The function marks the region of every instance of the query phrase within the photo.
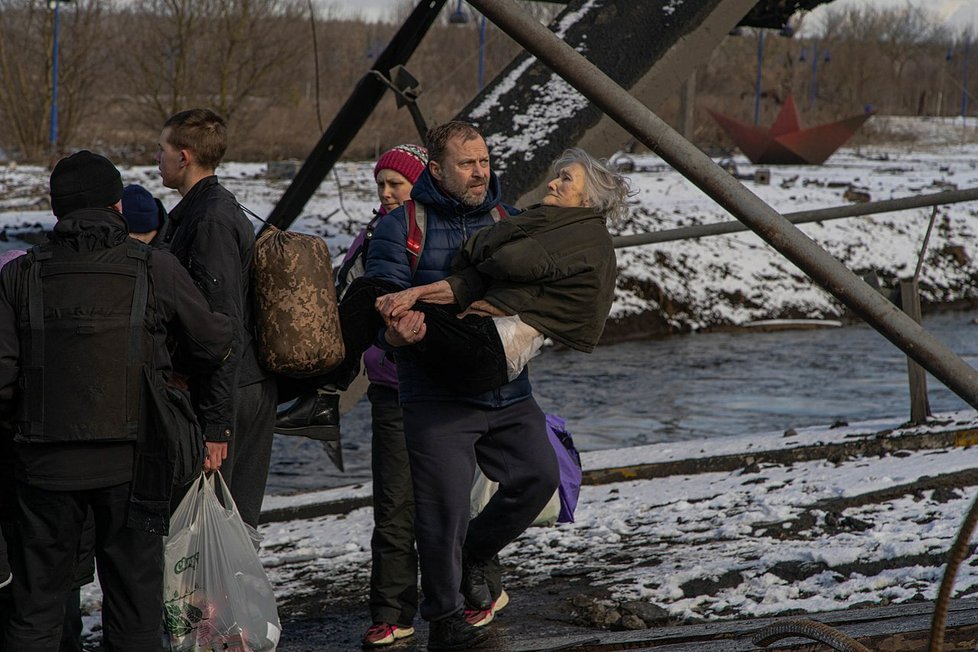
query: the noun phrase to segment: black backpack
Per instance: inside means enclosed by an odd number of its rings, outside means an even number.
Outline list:
[[[203,461],[203,437],[186,391],[168,386],[153,362],[153,339],[145,321],[148,311],[153,329],[159,327],[150,301],[149,272],[151,248],[134,240],[94,253],[66,252],[56,256],[52,244],[34,246],[27,279],[27,313],[21,329],[22,397],[16,437],[22,443],[140,441],[135,471],[139,475],[145,461],[165,465],[164,477],[171,476],[175,485],[187,483],[199,474]]]
[[[134,241],[94,253],[72,251],[49,244],[34,246],[27,278],[27,308],[26,323],[22,316],[21,359],[22,400],[16,435],[18,441],[29,442],[136,441],[138,434],[143,367],[151,354],[150,336],[143,324],[148,294],[147,267],[149,248]]]

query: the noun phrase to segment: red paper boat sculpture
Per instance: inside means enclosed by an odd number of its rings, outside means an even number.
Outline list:
[[[822,163],[847,141],[873,113],[867,112],[835,122],[806,129],[801,128],[796,107],[792,98],[789,94],[771,128],[760,127],[735,120],[720,113],[707,109],[711,115],[753,164],[805,164],[818,165]]]

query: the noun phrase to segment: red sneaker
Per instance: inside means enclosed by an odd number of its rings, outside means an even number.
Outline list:
[[[362,643],[363,647],[368,648],[381,647],[391,645],[396,641],[414,635],[415,631],[414,627],[405,627],[383,623],[376,623],[371,626],[364,635],[362,639]]]
[[[471,626],[480,627],[489,624],[493,620],[496,613],[508,605],[509,601],[508,593],[503,589],[500,594],[489,609],[483,610],[465,609],[464,614],[464,618]]]

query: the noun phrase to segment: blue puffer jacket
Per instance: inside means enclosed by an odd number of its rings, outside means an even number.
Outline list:
[[[427,215],[424,246],[413,277],[406,246],[408,225],[405,208],[398,208],[377,224],[365,261],[365,275],[383,279],[402,287],[426,284],[443,279],[449,275],[452,259],[466,239],[483,227],[494,223],[492,212],[499,200],[499,181],[492,173],[486,199],[479,207],[471,208],[442,192],[426,169],[412,189],[412,199],[425,205]],[[395,347],[401,403],[448,400],[469,402],[486,407],[502,407],[531,397],[531,388],[526,368],[517,379],[491,392],[475,397],[461,396],[448,387],[435,382],[416,365],[398,355]],[[507,207],[508,212],[515,214],[517,210]]]

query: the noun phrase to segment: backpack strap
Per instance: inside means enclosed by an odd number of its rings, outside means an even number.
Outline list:
[[[422,250],[424,246],[426,230],[426,210],[424,204],[408,199],[404,204],[407,215],[407,231],[406,248],[410,263],[412,279],[417,270]],[[490,212],[494,222],[498,222],[510,215],[501,203],[497,203]]]
[[[148,264],[150,253],[149,248],[136,242],[127,243],[127,257],[137,259],[137,272],[134,286],[129,323],[130,334],[129,351],[129,366],[133,367],[142,362],[144,322],[148,299]]]
[[[127,396],[127,409],[130,414],[139,414],[142,407],[140,387],[144,367],[155,368],[152,346],[147,350],[144,346],[144,321],[147,308],[149,290],[148,269],[151,249],[142,243],[132,241],[127,244],[127,257],[137,260],[137,268],[130,311],[129,326],[129,343],[127,369],[127,379],[130,390]],[[138,418],[128,422],[128,428],[131,435],[138,439],[140,435]],[[134,405],[129,401],[135,401]]]
[[[377,224],[382,215],[378,213],[370,221],[364,229],[364,237],[358,249],[350,254],[339,267],[335,274],[335,283],[338,301],[343,295],[353,280],[363,274],[365,267],[365,258]],[[356,268],[357,274],[352,279],[350,276]]]
[[[50,248],[45,245],[37,245],[32,248],[31,254],[33,258],[27,280],[28,304],[28,316],[31,333],[30,350],[30,359],[22,372],[39,379],[44,360],[44,305],[41,276],[42,261],[50,259],[52,255]],[[27,396],[26,412],[25,417],[29,423],[30,432],[43,432],[43,397],[36,393],[32,393]]]
[[[494,206],[493,213],[493,219],[495,223],[501,220],[506,219],[509,215],[508,211],[504,207],[502,203],[498,203]]]
[[[52,254],[49,248],[42,245],[37,245],[31,249],[33,258],[27,282],[28,296],[28,315],[31,332],[31,366],[39,366],[43,364],[44,356],[44,321],[43,317],[44,305],[41,278],[42,261],[50,259]]]
[[[410,264],[412,279],[416,272],[424,245],[426,229],[426,210],[424,205],[408,199],[404,204],[407,215],[407,231],[406,248]]]

